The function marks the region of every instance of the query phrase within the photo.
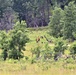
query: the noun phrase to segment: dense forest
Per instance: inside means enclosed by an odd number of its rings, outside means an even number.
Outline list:
[[[59,7],[64,10],[64,6],[69,5],[67,4],[71,1],[75,1],[73,0],[0,0],[0,30],[5,30],[3,29],[7,30],[12,29],[13,26],[15,22],[19,20],[21,23],[21,20],[25,20],[27,24],[28,27],[34,27],[43,26],[47,26],[49,22],[49,17],[52,16],[52,12],[56,6]]]

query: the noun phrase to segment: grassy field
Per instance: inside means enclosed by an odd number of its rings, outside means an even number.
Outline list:
[[[40,67],[36,64],[31,64],[33,65],[29,64],[27,64],[23,63],[25,64],[16,63],[12,63],[2,62],[4,63],[0,64],[0,75],[76,75],[76,70],[70,69],[65,69],[60,66],[54,65],[53,64],[49,66],[51,68],[48,69],[44,69],[43,71],[42,67],[42,63]],[[59,64],[58,63],[58,65],[59,65]]]
[[[64,66],[63,68],[63,64],[64,64],[66,63],[61,61],[59,62],[55,62],[52,60],[48,60],[49,62],[48,63],[46,62],[47,61],[43,62],[41,60],[36,63],[32,64],[31,63],[31,59],[32,55],[31,50],[32,49],[39,45],[42,47],[43,50],[46,43],[47,43],[52,47],[55,45],[52,43],[48,43],[45,38],[39,40],[41,41],[38,43],[36,43],[36,38],[39,36],[40,37],[45,35],[49,39],[53,40],[54,43],[55,39],[52,38],[54,37],[48,36],[50,35],[46,33],[48,33],[48,27],[44,27],[46,28],[32,28],[34,29],[30,28],[28,29],[28,33],[27,34],[30,39],[31,40],[27,43],[25,49],[26,47],[26,51],[24,51],[24,55],[27,57],[29,57],[29,59],[27,60],[24,58],[19,61],[17,60],[11,60],[13,59],[8,60],[8,59],[5,61],[0,60],[0,75],[76,75],[76,64],[75,63],[73,64],[64,65]],[[67,69],[66,65],[67,66],[69,67]],[[1,49],[0,52],[1,54]],[[65,66],[66,68],[64,68]]]

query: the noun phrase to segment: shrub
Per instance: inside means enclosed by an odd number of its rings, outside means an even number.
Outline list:
[[[40,53],[40,48],[41,50],[40,46],[37,46],[37,47],[31,50],[32,54],[32,56],[35,55],[37,59],[38,57],[39,59]]]
[[[55,53],[54,59],[57,60],[59,59],[57,58],[62,56],[63,53],[64,55],[64,51],[67,47],[67,45],[61,40],[63,39],[58,39],[58,41],[56,41],[54,49]]]
[[[76,41],[74,42],[73,43],[70,47],[70,52],[72,53],[70,53],[75,60],[76,54]]]
[[[45,59],[51,59],[53,54],[53,51],[47,43],[45,46],[45,50],[42,51],[42,57]]]

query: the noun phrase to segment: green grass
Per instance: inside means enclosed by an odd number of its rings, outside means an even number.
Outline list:
[[[48,33],[48,29],[50,28],[47,27],[42,27],[38,28],[28,28],[27,33],[27,34],[30,39],[31,40],[27,43],[25,49],[26,47],[26,51],[24,51],[24,55],[30,59],[26,60],[24,59],[26,58],[21,59],[20,61],[16,60],[11,60],[13,59],[8,60],[8,59],[5,61],[1,61],[0,59],[0,75],[76,75],[76,64],[72,64],[64,65],[67,67],[63,67],[63,64],[66,63],[61,61],[59,62],[55,62],[52,60],[49,61],[48,59],[49,62],[42,62],[42,60],[38,61],[37,63],[31,64],[31,59],[32,55],[31,50],[32,49],[39,45],[41,46],[41,49],[44,49],[45,44],[48,43],[50,47],[53,48],[54,44],[55,43],[49,43],[45,40],[47,39],[44,38],[39,40],[41,41],[38,43],[36,43],[36,38],[39,36],[40,37],[45,35],[47,38],[53,40],[53,42],[57,41],[56,40],[56,39],[52,37],[48,34],[46,33]],[[66,50],[65,53],[68,54],[70,53]],[[1,54],[1,49],[0,52]]]
[[[47,65],[46,64],[40,64],[40,66],[37,65],[37,64],[33,64],[31,65],[31,64],[26,64],[26,66],[24,66],[25,64],[23,64],[23,66],[20,63],[8,63],[6,62],[5,63],[4,62],[1,64],[1,66],[0,66],[0,75],[76,75],[76,70],[75,69],[65,69],[61,67],[61,65],[59,65],[60,63],[56,63],[56,64],[48,64],[50,67],[49,69],[46,69]],[[1,66],[3,66],[3,68]],[[25,68],[26,67],[26,68]],[[43,69],[44,68],[44,69]]]

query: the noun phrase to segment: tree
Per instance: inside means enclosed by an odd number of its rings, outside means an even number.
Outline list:
[[[61,7],[61,9],[65,10],[64,9],[64,7],[70,3],[70,2],[75,1],[76,4],[76,0],[51,0],[49,1],[53,4],[52,5],[56,7],[56,6]]]
[[[0,49],[2,49],[2,56],[5,61],[8,56],[8,52],[10,48],[9,49],[11,39],[9,35],[4,31],[0,31]]]
[[[10,43],[10,49],[9,53],[10,51],[9,58],[18,59],[22,58],[23,57],[23,53],[22,50],[25,50],[25,46],[29,39],[28,38],[26,34],[26,23],[23,21],[20,22],[22,23],[18,22],[16,23],[13,30],[12,30],[10,34],[12,39]]]
[[[11,0],[0,0],[0,18],[3,18],[3,14],[6,8],[11,6]]]
[[[50,6],[50,0],[12,0],[13,2],[13,7],[12,5],[13,10],[17,12],[19,17],[18,17],[20,21],[22,20],[26,20],[28,26],[35,27],[42,26],[46,25],[49,21],[49,18],[50,12],[49,12],[51,4]]]
[[[2,30],[8,28],[8,30],[11,29],[11,28],[7,26],[9,22],[10,21],[6,21],[9,20],[9,18],[7,18],[11,16],[9,16],[5,15],[7,16],[5,18],[4,15],[6,12],[5,12],[9,6],[9,8],[12,8],[16,13],[17,11],[18,16],[17,14],[19,20],[20,20],[21,23],[21,20],[25,20],[28,26],[28,27],[32,27],[45,26],[47,25],[49,21],[49,17],[51,14],[52,9],[56,6],[61,7],[63,10],[64,8],[64,7],[66,4],[67,6],[70,1],[75,1],[76,4],[76,0],[0,0],[0,21],[4,24],[0,24],[0,29]],[[10,11],[9,9],[8,15],[9,15]],[[5,20],[6,18],[7,20]],[[11,25],[10,23],[9,25]]]
[[[13,16],[15,15],[13,9],[11,8],[12,6],[12,0],[0,0],[0,30],[5,30],[9,31],[7,30],[12,29],[13,23],[14,18],[17,18]]]
[[[62,31],[63,25],[61,23],[61,19],[63,16],[63,10],[60,9],[62,8],[58,8],[56,7],[53,12],[53,14],[50,18],[49,27],[50,25],[50,33],[49,31],[50,35],[54,35],[52,36],[56,37],[62,36]]]
[[[26,30],[27,32],[26,27],[26,23],[23,21],[20,22],[22,23],[18,22],[17,22],[13,28],[13,30],[10,30],[7,34],[6,31],[0,31],[0,49],[2,49],[3,50],[2,55],[4,56],[2,56],[4,59],[5,61],[7,57],[15,59],[19,59],[23,57],[23,53],[22,50],[25,50],[25,46],[29,39],[28,38],[26,34]]]
[[[63,27],[64,25],[63,30],[63,37],[66,39],[73,39],[71,40],[75,39],[74,36],[74,35],[76,32],[76,4],[75,6],[74,2],[70,2],[68,5],[68,6],[65,7],[64,12]]]

